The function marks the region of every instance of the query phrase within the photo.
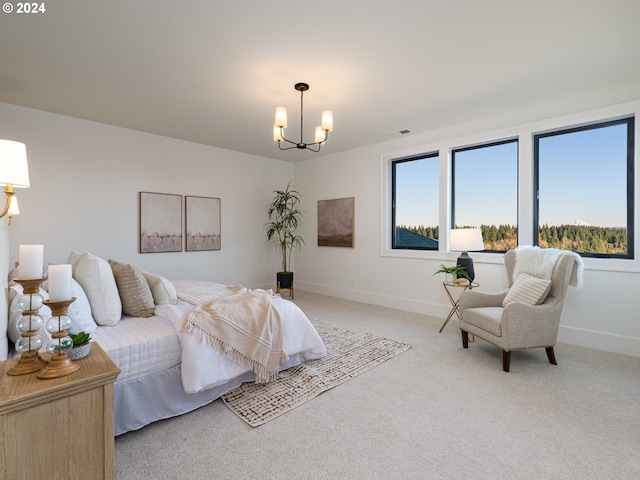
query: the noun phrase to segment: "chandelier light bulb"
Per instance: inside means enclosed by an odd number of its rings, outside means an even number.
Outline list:
[[[275,141],[282,141],[284,140],[282,135],[281,132],[282,131],[281,128],[274,124],[273,139]]]
[[[326,131],[327,132],[331,132],[333,129],[333,121],[332,112],[328,110],[326,110],[322,112],[322,130]]]
[[[282,106],[278,106],[276,109],[275,118],[275,125],[280,128],[287,128],[287,115],[286,108]]]

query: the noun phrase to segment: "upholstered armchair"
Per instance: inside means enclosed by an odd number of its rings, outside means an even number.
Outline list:
[[[504,258],[509,288],[502,292],[494,294],[483,293],[477,290],[467,290],[460,295],[459,308],[461,314],[460,325],[463,347],[468,349],[469,333],[503,349],[503,370],[509,373],[510,367],[511,351],[517,349],[536,348],[540,347],[545,348],[550,364],[557,365],[553,348],[556,342],[561,314],[568,286],[575,274],[576,262],[581,261],[577,255],[570,252],[556,254],[551,267],[547,265],[546,279],[516,272],[516,251],[512,250],[506,253]],[[541,248],[535,251],[545,253]],[[515,270],[518,278],[513,278]]]

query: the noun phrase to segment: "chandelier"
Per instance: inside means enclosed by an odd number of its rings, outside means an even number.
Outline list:
[[[278,146],[280,150],[287,150],[295,148],[302,149],[307,149],[317,153],[320,150],[321,146],[328,138],[328,133],[333,130],[333,123],[332,112],[327,110],[322,112],[322,119],[321,126],[317,126],[315,130],[315,137],[314,142],[308,144],[303,141],[303,93],[309,89],[309,85],[305,83],[297,83],[294,87],[300,94],[300,142],[292,141],[284,137],[284,129],[287,128],[287,117],[286,108],[282,106],[276,107],[273,139],[278,142]],[[293,145],[283,148],[281,142],[286,142]]]

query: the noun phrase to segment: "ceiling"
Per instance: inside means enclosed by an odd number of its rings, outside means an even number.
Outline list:
[[[176,0],[47,0],[44,14],[0,13],[0,102],[8,103],[271,158],[294,162],[393,139],[401,129],[419,132],[600,88],[640,81],[640,3],[636,0],[540,0],[534,1],[500,0],[326,0],[322,2]],[[275,106],[286,106],[290,117],[286,136],[298,141],[300,131],[298,119],[299,95],[293,88],[298,81],[311,84],[304,97],[304,141],[310,142],[323,109],[333,110],[335,129],[319,154],[301,150],[279,151],[271,136]]]

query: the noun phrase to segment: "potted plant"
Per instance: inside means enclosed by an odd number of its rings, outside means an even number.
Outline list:
[[[90,352],[91,345],[90,342],[90,335],[84,332],[80,332],[77,334],[69,334],[69,337],[71,337],[73,344],[73,349],[68,353],[69,357],[73,360],[78,360],[83,358],[87,356]]]
[[[458,265],[445,266],[444,264],[441,264],[439,269],[431,275],[433,276],[440,273],[444,273],[452,278],[446,280],[452,282],[450,283],[467,282],[471,280],[465,267]],[[459,279],[458,277],[464,277]]]
[[[294,248],[300,248],[304,242],[303,238],[295,233],[301,222],[301,212],[297,207],[300,201],[300,193],[292,188],[290,181],[285,190],[275,190],[273,200],[267,206],[270,222],[265,225],[268,241],[273,244],[280,253],[282,257],[281,269],[277,274],[277,279],[280,288],[292,288],[293,284],[293,272],[289,271],[291,255]]]

